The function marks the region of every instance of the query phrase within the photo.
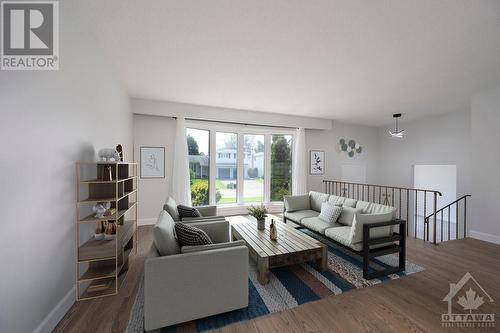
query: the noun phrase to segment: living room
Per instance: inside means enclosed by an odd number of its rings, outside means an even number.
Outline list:
[[[239,331],[243,332],[366,331],[498,331],[495,315],[499,313],[500,224],[496,207],[500,182],[500,3],[496,1],[328,1],[306,2],[218,1],[203,3],[192,1],[147,2],[66,0],[62,1],[1,1],[2,46],[0,80],[2,192],[3,212],[1,256],[4,267],[0,283],[0,332],[48,332]],[[30,164],[18,162],[28,154]]]

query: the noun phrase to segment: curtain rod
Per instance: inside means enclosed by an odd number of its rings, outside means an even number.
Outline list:
[[[254,127],[265,127],[289,129],[298,129],[298,127],[282,126],[269,125],[255,124],[244,123],[240,122],[220,121],[214,120],[210,120],[195,118],[185,118],[185,120],[190,121],[198,121],[202,122],[219,123],[233,125],[256,126]],[[179,118],[174,116],[173,119],[176,119]]]

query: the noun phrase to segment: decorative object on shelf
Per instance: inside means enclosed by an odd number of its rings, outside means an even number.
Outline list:
[[[104,239],[104,226],[103,221],[97,221],[96,224],[95,232],[94,237],[96,240],[100,240]]]
[[[111,165],[103,165],[105,166],[101,169],[102,171],[102,175],[100,176],[100,180],[105,181],[112,181],[113,179],[112,174],[112,170]]]
[[[315,150],[311,150],[310,153],[310,174],[313,175],[323,175],[325,170],[325,152],[323,151]]]
[[[106,221],[104,222],[105,226],[105,229],[104,240],[112,240],[116,238],[116,226],[115,222]]]
[[[392,115],[395,120],[395,128],[394,130],[390,130],[388,131],[391,136],[391,137],[398,138],[403,138],[405,130],[403,129],[399,129],[398,124],[398,119],[401,118],[402,114],[401,113],[397,113]]]
[[[111,205],[110,202],[107,202],[103,203],[96,203],[93,207],[93,211],[95,214],[95,218],[102,218],[104,217],[106,212],[110,209]]]
[[[260,203],[262,204],[259,206],[253,206],[253,205],[248,208],[247,209],[250,216],[254,217],[257,221],[257,226],[258,230],[264,230],[265,228],[265,219],[267,216],[268,211],[264,204]]]
[[[98,154],[100,161],[108,161],[113,162],[120,161],[120,155],[115,149],[111,148],[104,148],[99,150]]]
[[[120,157],[119,161],[123,162],[124,161],[123,156],[123,149],[121,144],[118,144],[116,147],[116,151],[118,152]]]
[[[165,178],[165,147],[140,147],[140,168],[141,178]]]
[[[341,138],[336,146],[336,151],[342,153],[346,153],[350,158],[354,157],[356,153],[359,154],[362,152],[362,148],[359,143],[352,139],[348,140]]]
[[[275,225],[274,219],[271,220],[270,231],[270,238],[272,241],[276,241],[278,240],[278,236],[276,224]]]

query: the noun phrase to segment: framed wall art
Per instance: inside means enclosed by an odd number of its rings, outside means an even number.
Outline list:
[[[316,150],[311,150],[310,153],[310,174],[313,175],[323,175],[325,171],[325,153],[324,151]]]
[[[165,147],[145,147],[140,147],[140,178],[165,178]]]

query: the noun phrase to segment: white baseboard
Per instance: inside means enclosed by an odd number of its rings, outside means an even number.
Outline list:
[[[157,221],[158,218],[149,218],[145,219],[138,219],[137,224],[139,226],[150,225],[154,225]]]
[[[72,287],[70,291],[63,297],[55,307],[42,321],[34,331],[34,333],[48,333],[52,332],[59,322],[69,310],[75,301],[75,287]]]
[[[472,239],[473,238],[497,244],[500,244],[500,237],[492,234],[484,233],[477,231],[471,230],[469,231],[469,235]]]

